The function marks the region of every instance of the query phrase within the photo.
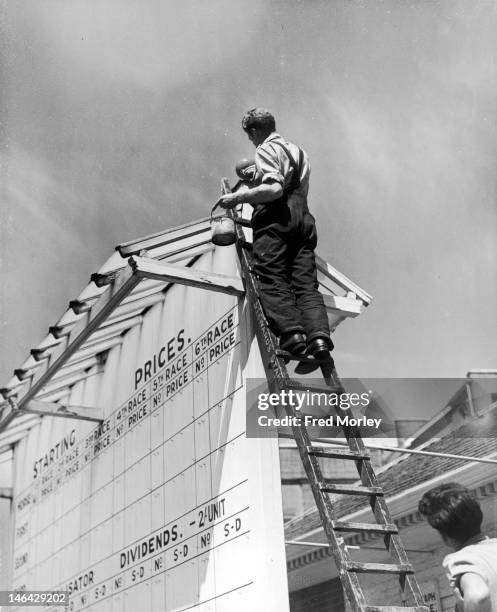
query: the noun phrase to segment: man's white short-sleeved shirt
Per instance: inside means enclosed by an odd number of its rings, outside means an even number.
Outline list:
[[[455,591],[457,596],[461,597],[460,582],[462,575],[466,573],[474,573],[481,577],[487,585],[491,595],[492,607],[492,611],[497,611],[497,539],[484,538],[476,543],[468,545],[456,552],[448,555],[443,559],[443,564],[452,587]]]
[[[264,183],[277,182],[285,189],[289,187],[291,183],[293,175],[293,165],[290,161],[287,154],[280,143],[290,152],[295,164],[298,164],[300,151],[298,146],[285,140],[276,132],[274,132],[266,138],[262,144],[257,147],[255,156],[256,172],[256,183]],[[310,166],[307,154],[303,151],[303,158],[300,170],[300,185],[295,191],[306,197],[309,189]]]

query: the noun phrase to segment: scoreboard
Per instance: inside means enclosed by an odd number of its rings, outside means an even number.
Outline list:
[[[69,592],[69,611],[165,611],[182,610],[227,612],[260,609],[288,611],[288,605],[277,441],[245,438],[245,378],[263,373],[249,318],[234,297],[176,285],[166,295],[165,302],[150,309],[141,326],[128,332],[122,345],[111,349],[103,373],[97,373],[73,388],[69,403],[104,408],[104,420],[99,424],[46,417],[19,443],[15,456],[13,588],[21,590],[61,590]],[[209,263],[216,269],[215,253]]]

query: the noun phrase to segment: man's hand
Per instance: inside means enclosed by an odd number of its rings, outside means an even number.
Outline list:
[[[240,203],[238,197],[237,193],[229,193],[224,195],[218,200],[217,205],[218,205],[225,209],[232,209],[236,207]]]
[[[279,183],[275,182],[265,183],[253,188],[235,193],[223,194],[216,204],[222,207],[231,209],[242,203],[247,203],[251,204],[271,202],[279,198],[283,193],[283,188]]]

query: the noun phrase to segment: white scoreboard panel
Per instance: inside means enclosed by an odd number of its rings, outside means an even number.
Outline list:
[[[13,589],[69,591],[71,611],[157,611],[183,610],[226,612],[260,609],[280,612],[288,609],[277,441],[245,439],[245,376],[262,376],[260,360],[246,314],[233,297],[178,285],[169,290],[164,304],[153,308],[145,317],[142,326],[129,331],[122,346],[111,350],[104,371],[75,387],[70,397],[73,404],[104,407],[105,419],[99,426],[86,422],[46,417],[18,446],[15,456],[14,540]],[[197,267],[232,274],[235,258],[229,248],[202,258]]]

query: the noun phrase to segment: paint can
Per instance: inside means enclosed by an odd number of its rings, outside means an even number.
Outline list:
[[[214,211],[217,206],[217,204],[212,208],[210,217],[211,233],[211,239],[212,243],[218,246],[228,246],[233,244],[236,242],[235,223],[232,217],[226,213],[213,218]]]

